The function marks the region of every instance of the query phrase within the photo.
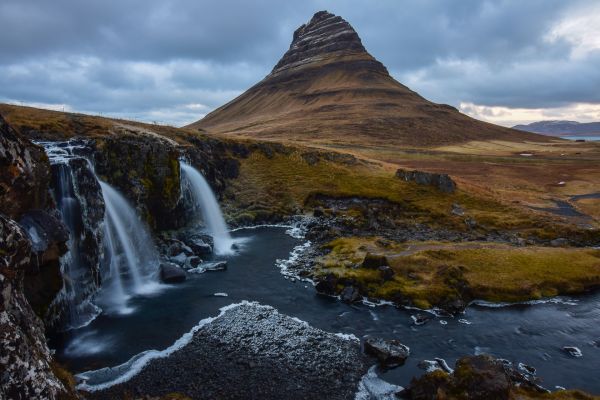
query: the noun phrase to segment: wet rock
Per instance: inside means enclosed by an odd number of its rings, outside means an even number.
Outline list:
[[[561,349],[572,357],[579,358],[583,356],[582,352],[578,347],[570,346],[565,346]]]
[[[209,262],[202,264],[202,268],[209,272],[219,271],[223,271],[227,269],[227,262],[225,261],[218,261],[214,262]]]
[[[55,399],[66,393],[65,388],[53,373],[50,365],[51,357],[44,335],[44,327],[41,321],[35,314],[24,296],[22,288],[25,270],[29,268],[33,256],[30,243],[24,230],[14,221],[0,214],[0,274],[0,371],[0,398],[13,399],[31,399],[36,398]]]
[[[186,266],[190,267],[188,268],[193,268],[197,267],[202,263],[202,259],[200,257],[196,256],[191,256],[193,257],[189,257],[186,261]]]
[[[500,361],[486,355],[465,357],[458,360],[452,375],[442,371],[434,371],[419,378],[414,378],[407,389],[401,394],[402,398],[417,400],[444,398],[452,398],[452,394],[457,393],[463,394],[465,398],[476,400],[486,400],[490,399],[509,400],[513,384],[504,364]]]
[[[342,301],[346,303],[354,303],[362,300],[362,296],[357,288],[356,288],[352,286],[346,286],[342,291],[340,295]]]
[[[186,274],[184,270],[177,266],[172,264],[166,263],[161,263],[160,268],[160,276],[161,280],[165,283],[180,283],[186,281]]]
[[[213,250],[212,245],[200,237],[192,237],[185,240],[186,245],[192,250],[193,254],[200,256],[204,256],[212,254]]]
[[[67,251],[66,243],[69,238],[69,234],[66,228],[60,219],[43,210],[37,209],[26,212],[20,220],[19,223],[26,231],[32,244],[32,249],[36,256],[34,260],[35,267],[39,270],[40,266],[52,262],[58,262],[59,258]]]
[[[376,357],[382,367],[389,368],[394,368],[403,365],[410,353],[410,349],[399,341],[394,339],[390,340],[385,340],[378,338],[369,338],[364,343],[364,349],[366,354]]]
[[[396,177],[408,181],[414,182],[420,185],[427,185],[435,187],[439,190],[446,193],[454,193],[456,189],[456,183],[451,179],[449,175],[445,174],[430,173],[416,170],[410,171],[399,169],[396,172]]]
[[[430,321],[432,318],[431,316],[423,314],[418,314],[416,315],[412,315],[411,318],[413,322],[413,324],[418,326],[423,325]]]
[[[383,255],[376,255],[371,253],[367,253],[361,265],[364,268],[373,269],[377,269],[380,267],[389,265],[388,262],[387,258]]]
[[[170,261],[180,266],[185,266],[188,258],[185,253],[182,252],[182,253],[176,255],[168,258]]]
[[[318,281],[315,287],[317,292],[328,295],[334,295],[336,294],[338,279],[334,274],[327,274],[324,278]]]
[[[172,239],[172,242],[167,251],[168,256],[178,256],[179,254],[190,255],[194,254],[194,251],[189,247],[180,241]]]

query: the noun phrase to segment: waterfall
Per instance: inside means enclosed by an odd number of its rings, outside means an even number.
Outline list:
[[[183,162],[181,164],[182,177],[187,181],[195,204],[195,208],[200,210],[204,221],[209,232],[213,236],[214,244],[214,250],[216,254],[223,255],[232,253],[232,246],[234,242],[230,235],[226,224],[223,217],[218,203],[212,190],[202,174],[190,165]]]
[[[56,165],[56,186],[54,191],[57,207],[61,215],[61,219],[70,232],[68,244],[69,251],[61,258],[61,271],[63,278],[63,287],[51,307],[56,313],[66,329],[84,326],[96,317],[101,310],[91,302],[91,298],[97,287],[93,266],[89,265],[84,257],[84,224],[81,212],[81,204],[75,193],[74,187],[74,180],[71,167],[67,158],[63,163]]]
[[[153,292],[157,287],[156,281],[159,264],[159,257],[148,230],[138,217],[134,209],[121,194],[105,182],[99,180],[105,205],[104,244],[104,250],[103,275],[106,281],[99,296],[102,304],[120,313],[126,313],[132,310],[127,305],[127,300],[133,295]]]
[[[74,329],[89,324],[102,310],[93,303],[95,302],[110,312],[126,313],[132,310],[126,303],[133,295],[150,293],[157,288],[159,257],[149,233],[143,222],[138,218],[134,209],[123,196],[107,183],[98,178],[90,161],[87,143],[79,141],[64,142],[40,142],[46,150],[52,165],[53,175],[53,192],[61,218],[70,232],[68,246],[69,250],[61,259],[61,273],[63,277],[63,288],[51,306],[50,317],[65,329]]]

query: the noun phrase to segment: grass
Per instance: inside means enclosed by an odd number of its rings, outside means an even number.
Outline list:
[[[532,236],[550,239],[568,235],[593,235],[599,232],[583,230],[551,216],[544,216],[528,210],[497,201],[492,192],[470,188],[463,189],[460,183],[457,192],[450,194],[443,193],[432,187],[402,181],[394,176],[394,171],[383,165],[358,160],[353,164],[322,159],[315,164],[308,163],[302,156],[306,150],[301,148],[288,148],[286,152],[268,156],[257,150],[241,161],[239,178],[230,181],[225,196],[226,213],[233,219],[249,223],[270,215],[283,216],[302,210],[309,213],[314,205],[310,202],[317,194],[336,198],[355,197],[387,200],[400,206],[403,212],[393,218],[412,223],[425,223],[435,227],[443,227],[459,231],[467,229],[464,219],[469,218],[476,220],[481,231],[505,230],[521,232],[524,237]],[[464,217],[451,214],[452,206],[455,202],[466,210]]]
[[[429,242],[387,245],[383,247],[377,237],[365,238],[338,238],[324,246],[328,253],[318,261],[317,275],[333,274],[344,281],[354,283],[366,296],[406,302],[421,308],[430,308],[434,306],[442,306],[458,299],[467,302],[475,298],[494,302],[512,302],[532,300],[551,296],[581,293],[591,288],[600,286],[600,250],[570,248],[522,247],[485,243],[466,243],[462,244]],[[367,253],[385,255],[395,274],[392,279],[385,281],[378,270],[362,268],[360,264]]]

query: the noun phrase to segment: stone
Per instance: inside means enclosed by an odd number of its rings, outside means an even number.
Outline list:
[[[455,203],[452,205],[452,209],[451,212],[453,215],[462,216],[466,213],[465,212],[464,210],[459,204]]]
[[[408,182],[413,182],[422,185],[432,186],[445,193],[454,193],[456,190],[456,184],[449,175],[445,174],[432,173],[415,170],[410,171],[402,169],[398,169],[395,176]]]
[[[37,269],[42,265],[49,262],[58,262],[59,258],[67,251],[66,243],[69,238],[69,233],[65,226],[59,218],[43,210],[37,209],[26,212],[20,220],[19,223],[26,231],[32,244],[32,249],[37,255],[35,262]]]
[[[201,256],[205,256],[211,254],[212,254],[213,250],[212,246],[200,237],[194,237],[186,241],[186,243],[195,255]]]
[[[364,343],[364,350],[366,354],[376,357],[380,365],[385,368],[394,368],[404,364],[410,353],[409,348],[396,339],[386,340],[379,338],[369,338]]]
[[[227,268],[227,261],[218,261],[214,262],[210,262],[204,263],[201,267],[205,269],[207,272],[222,271],[226,270]]]
[[[386,265],[383,265],[377,268],[383,280],[386,281],[392,280],[395,274],[394,270],[390,267]]]
[[[377,269],[380,267],[389,265],[388,262],[387,258],[383,255],[378,255],[370,253],[367,253],[365,256],[363,261],[361,265],[363,268],[372,269]]]
[[[354,303],[362,300],[362,296],[359,291],[355,287],[351,286],[346,286],[342,291],[340,297],[341,295],[341,300],[346,303]]]
[[[165,283],[180,283],[186,281],[186,274],[184,270],[177,266],[169,263],[161,263],[160,268],[160,276],[161,280]]]
[[[329,295],[335,295],[336,293],[338,280],[336,276],[331,273],[322,278],[316,283],[315,288],[318,293]]]
[[[569,240],[565,238],[556,238],[558,239],[551,240],[550,245],[553,247],[565,247],[569,245]]]

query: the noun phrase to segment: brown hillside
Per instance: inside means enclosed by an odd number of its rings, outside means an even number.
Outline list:
[[[472,119],[450,106],[432,103],[392,78],[385,67],[365,50],[356,31],[341,17],[322,11],[315,14],[309,23],[297,29],[290,47],[268,76],[240,96],[209,114],[204,119],[187,126],[213,133],[224,133],[270,140],[292,140],[297,142],[384,145],[437,146],[479,140],[499,139],[513,141],[547,141],[547,138],[502,127]]]

